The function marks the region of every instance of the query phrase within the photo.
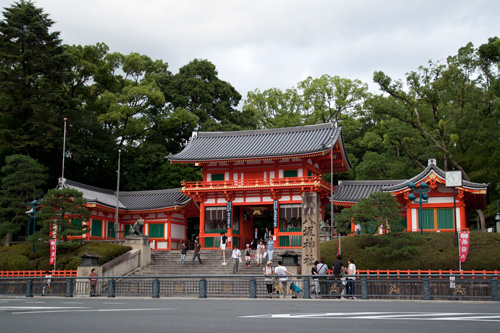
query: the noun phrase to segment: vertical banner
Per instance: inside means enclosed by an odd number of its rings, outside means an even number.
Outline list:
[[[278,227],[278,200],[274,200],[273,203],[273,227],[276,228]]]
[[[231,229],[231,223],[232,203],[231,201],[227,201],[226,212],[227,210],[227,228],[228,230]]]
[[[465,262],[468,254],[469,246],[470,241],[468,232],[460,232],[459,235],[459,259],[461,263]]]
[[[50,243],[50,254],[49,263],[50,265],[54,265],[55,264],[56,254],[56,240],[50,240],[49,245]]]

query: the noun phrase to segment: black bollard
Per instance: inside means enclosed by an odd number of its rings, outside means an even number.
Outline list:
[[[160,285],[158,277],[153,280],[152,287],[152,298],[157,298],[161,297],[159,295]]]
[[[207,292],[206,288],[207,284],[207,282],[205,278],[203,278],[200,280],[199,289],[199,298],[207,298],[206,292]]]
[[[33,279],[32,281],[31,279],[27,281],[26,296],[27,297],[33,297]]]
[[[73,297],[73,281],[74,280],[71,279],[67,280],[66,288],[66,292],[65,297]]]
[[[492,278],[491,281],[491,289],[492,301],[499,301],[499,297],[498,282],[497,278]]]
[[[310,279],[308,278],[304,278],[303,283],[304,281],[304,293],[303,298],[306,299],[311,299],[310,290]]]
[[[114,298],[115,296],[115,283],[114,279],[110,279],[108,282],[108,298]]]
[[[257,298],[256,291],[256,280],[255,278],[251,278],[249,281],[249,284],[250,298]]]

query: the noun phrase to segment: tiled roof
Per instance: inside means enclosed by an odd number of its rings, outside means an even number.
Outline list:
[[[370,196],[370,194],[381,191],[385,188],[389,186],[403,182],[403,180],[366,180],[362,181],[348,180],[343,180],[338,182],[340,183],[335,187],[335,192],[333,196],[333,201],[338,203],[343,202],[351,203],[355,203],[366,197]]]
[[[180,188],[149,191],[120,191],[119,198],[119,209],[128,211],[137,210],[144,210],[159,209],[186,205],[191,199],[180,192]],[[65,180],[63,187],[75,189],[83,193],[83,198],[89,203],[95,203],[114,208],[116,207],[117,199],[116,192],[111,190],[104,189],[87,185],[69,180]]]
[[[418,183],[424,180],[433,172],[444,180],[445,178],[445,171],[437,167],[435,159],[429,159],[427,168],[419,174],[412,178],[407,180],[399,180],[357,181],[349,180],[339,181],[339,184],[335,188],[335,192],[332,201],[340,203],[344,202],[351,203],[355,203],[362,199],[367,197],[372,193],[381,191],[388,192],[395,192],[407,188],[410,182]],[[476,190],[483,189],[488,189],[489,184],[469,182],[469,181],[463,180],[463,188]]]
[[[332,136],[334,145],[340,138],[340,144],[343,149],[342,134],[342,128],[327,122],[326,124],[273,129],[224,132],[195,132],[184,150],[177,154],[168,156],[171,162],[189,162],[234,159],[242,159],[264,157],[275,157],[300,155],[326,151],[331,148]]]

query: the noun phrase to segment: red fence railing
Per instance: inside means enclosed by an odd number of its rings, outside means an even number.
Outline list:
[[[0,277],[43,277],[46,275],[45,270],[36,270],[34,271],[25,270],[21,271],[0,271]],[[77,270],[53,270],[51,271],[49,270],[50,275],[53,277],[76,277],[77,275]]]
[[[369,277],[378,278],[382,278],[378,275],[383,275],[382,279],[383,278],[401,278],[397,275],[404,275],[404,278],[410,278],[409,274],[414,275],[428,275],[432,274],[434,278],[446,278],[450,275],[467,275],[468,278],[472,275],[472,279],[476,278],[473,275],[478,274],[476,275],[494,274],[496,275],[500,273],[500,270],[489,271],[485,270],[457,271],[459,270],[369,270],[371,269],[365,270],[358,269],[356,273],[359,275],[363,275],[365,274]],[[332,275],[332,270],[328,270],[328,274]],[[486,279],[488,277],[482,276],[480,278]],[[342,276],[347,278],[347,275]]]

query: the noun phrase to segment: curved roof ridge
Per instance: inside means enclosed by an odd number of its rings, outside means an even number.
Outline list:
[[[263,135],[279,133],[285,133],[294,132],[301,131],[299,132],[321,129],[335,127],[335,125],[331,123],[324,123],[322,124],[318,124],[299,126],[288,127],[278,128],[262,129],[254,130],[230,131],[206,132],[196,132],[195,137],[205,137],[228,136]]]

